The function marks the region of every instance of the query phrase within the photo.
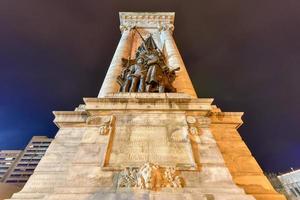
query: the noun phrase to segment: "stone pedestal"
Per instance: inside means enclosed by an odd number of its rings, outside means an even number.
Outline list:
[[[284,200],[283,196],[277,194],[269,183],[245,144],[238,134],[237,129],[242,123],[241,119],[242,113],[229,113],[223,112],[212,104],[213,99],[197,98],[196,94],[173,38],[170,30],[173,26],[174,18],[174,13],[120,13],[121,26],[123,33],[101,89],[98,98],[84,98],[85,103],[72,111],[56,111],[54,121],[59,128],[58,133],[34,172],[21,192],[14,194],[11,199],[16,200],[68,200],[110,200],[114,199],[177,200],[185,199],[194,200]],[[137,34],[132,31],[131,27],[137,27],[144,36],[151,33],[158,44],[165,47],[164,52],[168,64],[172,67],[180,67],[174,84],[178,93],[118,93],[119,89],[116,80],[121,71],[122,65],[122,58],[127,58],[139,47]]]
[[[108,199],[228,199],[255,199],[251,196],[245,194],[244,190],[236,185],[233,180],[211,131],[211,120],[210,115],[212,108],[211,103],[213,99],[196,99],[186,94],[116,93],[103,98],[85,98],[85,105],[80,106],[77,111],[63,112],[55,112],[55,123],[61,128],[32,176],[21,192],[13,195],[12,199],[45,199],[50,200],[73,199],[79,200]],[[157,172],[161,178],[161,183],[143,189],[140,184],[121,186],[120,182],[124,168],[129,167],[139,169],[147,162],[157,166]],[[172,167],[180,183],[175,187],[167,179],[165,174],[167,167]],[[151,175],[152,179],[158,175]]]

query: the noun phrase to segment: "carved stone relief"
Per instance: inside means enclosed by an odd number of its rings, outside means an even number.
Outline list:
[[[174,26],[173,24],[162,24],[164,25],[160,24],[158,27],[158,31],[169,31],[173,32],[175,27]]]
[[[113,129],[114,122],[115,120],[115,116],[111,115],[109,116],[93,116],[88,118],[86,122],[87,124],[91,126],[96,126],[100,128],[98,130],[100,135],[105,135],[110,134]]]
[[[153,13],[130,13],[130,15],[129,15],[126,13],[121,13],[120,16],[121,25],[124,26],[134,26],[148,28],[154,28],[168,26],[173,26],[174,20],[174,14],[172,13],[161,13],[157,14]]]
[[[138,169],[136,168],[130,167],[126,167],[121,173],[120,171],[118,183],[118,187],[137,187],[138,183],[137,185]]]
[[[157,165],[148,162],[139,168],[128,167],[119,173],[118,186],[119,187],[136,187],[142,189],[154,190],[159,188],[166,187],[170,187],[179,188],[183,187],[183,179],[179,176],[176,173],[176,171],[174,167],[169,167],[163,168]]]
[[[167,187],[182,188],[183,186],[183,182],[181,177],[177,175],[176,174],[176,169],[173,167],[168,167],[165,169],[164,176],[163,176],[165,181],[164,186]]]
[[[181,129],[177,129],[171,133],[171,140],[175,142],[187,142],[188,138],[188,133],[189,133],[187,129],[185,128],[179,128]]]
[[[201,128],[208,127],[210,125],[210,121],[209,118],[204,117],[200,116],[186,116],[186,120],[189,128],[189,133],[191,140],[197,143],[200,143]]]

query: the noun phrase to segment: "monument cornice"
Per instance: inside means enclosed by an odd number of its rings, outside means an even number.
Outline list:
[[[85,108],[88,113],[93,113],[105,111],[113,108],[116,110],[130,110],[141,111],[145,110],[150,111],[161,111],[168,110],[173,112],[176,111],[198,111],[202,113],[202,115],[206,115],[212,110],[211,105],[214,99],[210,98],[203,98],[195,99],[197,98],[192,98],[188,95],[184,94],[168,93],[116,93],[111,95],[104,98],[83,98],[86,105]]]
[[[121,31],[126,30],[127,30],[134,27],[139,28],[158,28],[159,30],[164,29],[168,29],[172,30],[174,29],[174,25],[175,13],[173,12],[119,12],[120,23],[120,27]]]
[[[237,129],[238,128],[243,124],[242,117],[244,113],[242,112],[211,112],[209,118],[210,116],[211,122],[211,126],[220,125],[224,126],[225,125],[229,127],[233,126],[233,127]]]
[[[54,123],[60,128],[64,126],[72,125],[77,124],[78,126],[82,126],[85,125],[86,120],[88,116],[87,112],[85,111],[53,111],[54,117],[55,115]]]

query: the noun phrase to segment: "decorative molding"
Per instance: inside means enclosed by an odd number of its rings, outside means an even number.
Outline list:
[[[112,115],[106,115],[104,116],[91,116],[87,118],[86,123],[86,124],[91,125],[95,125],[100,126],[104,124],[109,124],[114,120],[114,116]]]
[[[161,24],[158,26],[158,30],[161,31],[169,31],[173,32],[175,28],[173,24]]]
[[[76,126],[80,126],[85,124],[86,120],[88,117],[88,115],[86,111],[53,111],[53,113],[55,116],[54,123],[60,128],[64,126],[71,125]]]
[[[123,34],[124,31],[128,31],[133,30],[131,29],[135,26],[130,25],[126,25],[122,24],[124,25],[120,25],[120,30]]]
[[[111,115],[109,116],[91,116],[87,118],[86,123],[86,124],[91,126],[95,126],[99,127],[99,134],[102,135],[107,135],[111,133],[112,132],[115,120],[115,116]]]
[[[243,124],[242,117],[244,113],[242,112],[226,112],[217,111],[213,112],[210,112],[208,116],[209,117],[211,121],[211,125],[213,126],[220,125],[231,127],[231,126],[237,129]]]
[[[157,12],[153,13],[149,12],[119,12],[120,22],[120,27],[121,31],[124,30],[124,26],[126,31],[129,28],[135,27],[140,28],[153,28],[157,29],[165,27],[163,28],[167,28],[171,30],[174,30],[174,23],[175,13],[173,12]]]
[[[200,135],[202,134],[202,128],[206,128],[210,126],[211,122],[209,118],[208,117],[200,116],[192,116],[188,115],[190,116],[186,116],[186,120],[188,125],[188,129],[189,135],[191,140],[197,143],[201,143]]]
[[[189,126],[189,127],[194,126],[201,128],[206,128],[210,126],[211,122],[210,118],[209,117],[199,116],[192,116],[188,115],[190,116],[186,116],[186,120]]]
[[[184,110],[190,112],[200,111],[199,115],[206,116],[211,109],[211,104],[214,99],[209,99],[201,98],[197,99],[195,98],[191,98],[190,96],[183,93],[115,93],[105,98],[83,98],[86,105],[85,110],[91,115],[99,115],[104,111],[108,111],[112,108],[119,110],[155,110],[160,111],[165,110],[180,111]]]

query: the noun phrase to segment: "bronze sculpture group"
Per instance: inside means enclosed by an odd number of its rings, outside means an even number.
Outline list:
[[[176,89],[172,86],[172,82],[174,81],[176,76],[175,71],[179,69],[170,69],[165,63],[163,54],[157,47],[151,35],[145,40],[143,38],[143,42],[137,50],[136,54],[136,58],[132,60],[130,59],[123,59],[123,68],[121,74],[118,78],[118,82],[120,86],[120,92],[156,92],[160,93],[169,92],[176,92]]]

